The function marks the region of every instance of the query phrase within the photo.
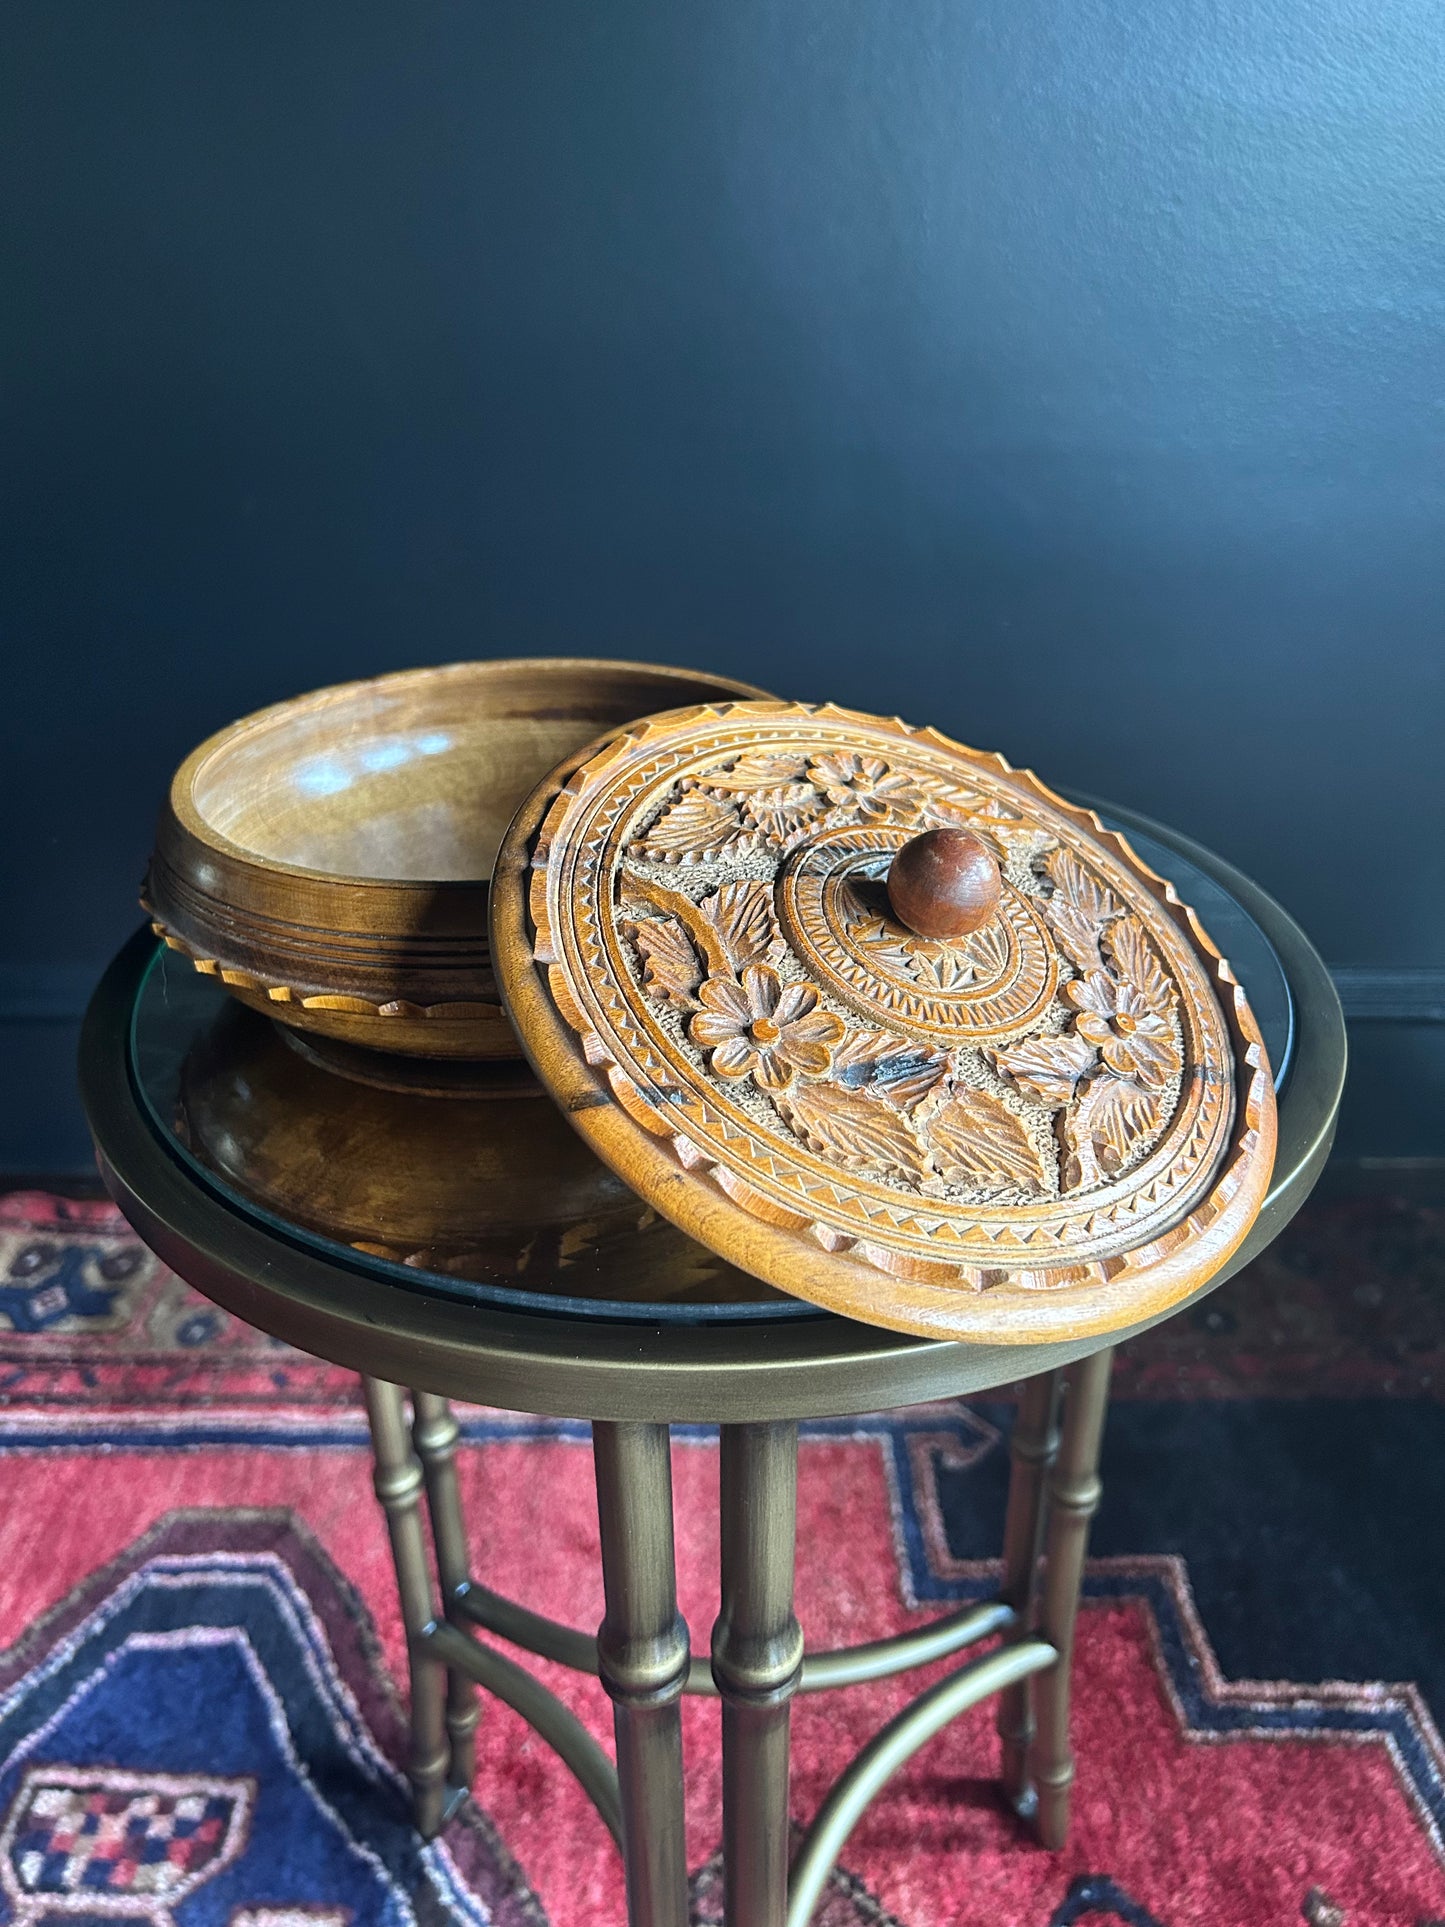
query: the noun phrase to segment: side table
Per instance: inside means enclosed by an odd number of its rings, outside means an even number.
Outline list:
[[[1073,1769],[1068,1736],[1069,1669],[1113,1345],[1143,1325],[1058,1344],[969,1345],[902,1336],[789,1302],[723,1307],[595,1305],[542,1292],[499,1291],[387,1262],[278,1220],[205,1172],[177,1135],[164,1093],[190,1038],[155,989],[165,954],[142,932],[115,959],[88,1010],[81,1050],[82,1092],[107,1186],[146,1244],[206,1296],[269,1333],[362,1373],[410,1652],[413,1782],[418,1828],[434,1835],[472,1781],[478,1684],[519,1711],[571,1767],[623,1850],[631,1927],[683,1927],[687,1917],[679,1699],[688,1692],[722,1699],[727,1920],[740,1927],[805,1927],[852,1826],[895,1769],[956,1714],[997,1692],[1004,1792],[1049,1847],[1065,1840]],[[841,1651],[810,1652],[792,1610],[798,1422],[984,1391],[1021,1380],[999,1596],[893,1639]],[[1254,884],[1191,841],[1113,806],[1095,805],[1174,875],[1232,961],[1264,1027],[1279,1090],[1279,1149],[1269,1198],[1245,1243],[1205,1290],[1256,1257],[1300,1207],[1330,1150],[1346,1061],[1342,1015],[1326,970],[1296,924]],[[592,1421],[606,1612],[597,1636],[541,1616],[473,1578],[456,1478],[453,1398]],[[997,1637],[999,1642],[920,1695],[868,1744],[836,1782],[787,1870],[790,1697],[891,1675]],[[721,1426],[722,1599],[709,1658],[697,1655],[676,1606],[669,1424],[709,1422]],[[598,1677],[615,1705],[616,1767],[559,1699],[477,1632]]]

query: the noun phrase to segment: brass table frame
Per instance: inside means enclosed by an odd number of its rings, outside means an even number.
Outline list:
[[[685,1693],[717,1695],[723,1704],[725,1905],[728,1927],[806,1927],[851,1828],[888,1777],[956,1714],[998,1692],[1005,1792],[1049,1847],[1063,1844],[1070,1810],[1069,1668],[1114,1343],[1140,1328],[1051,1346],[972,1346],[904,1337],[833,1317],[752,1325],[670,1326],[562,1319],[474,1305],[388,1283],[342,1256],[326,1257],[237,1209],[182,1166],[148,1121],[129,1065],[129,1017],[154,941],[141,931],[111,965],[88,1010],[81,1046],[81,1089],[107,1186],[143,1239],[174,1269],[219,1304],[265,1331],[362,1373],[373,1437],[376,1489],[388,1521],[412,1669],[412,1779],[419,1829],[434,1835],[472,1780],[478,1685],[518,1710],[571,1768],[623,1850],[630,1927],[686,1927],[680,1701]],[[994,1388],[1021,1378],[999,1595],[908,1633],[854,1649],[808,1653],[792,1609],[798,1419],[858,1413]],[[473,1580],[456,1478],[452,1398],[592,1420],[606,1611],[596,1638],[512,1602]],[[1133,818],[1219,880],[1266,930],[1296,996],[1296,1055],[1280,1108],[1280,1145],[1272,1191],[1248,1240],[1206,1291],[1258,1255],[1305,1199],[1330,1149],[1346,1062],[1342,1013],[1325,969],[1296,924],[1250,881],[1186,838]],[[886,1677],[995,1637],[1001,1642],[930,1687],[884,1727],[837,1779],[788,1871],[788,1745],[791,1696]],[[694,1655],[676,1604],[669,1422],[721,1425],[722,1600],[709,1661]],[[479,1632],[598,1677],[614,1704],[616,1767],[561,1701]],[[440,1592],[429,1570],[427,1517]]]
[[[807,1653],[793,1606],[798,1429],[795,1420],[723,1425],[720,1435],[722,1539],[721,1605],[709,1661],[694,1654],[676,1603],[669,1429],[661,1422],[593,1422],[606,1617],[596,1638],[536,1613],[473,1581],[454,1461],[460,1430],[445,1397],[413,1392],[410,1426],[402,1387],[363,1377],[375,1452],[375,1489],[387,1515],[411,1663],[413,1785],[418,1828],[429,1837],[438,1832],[474,1780],[478,1685],[518,1711],[570,1767],[624,1853],[630,1921],[644,1927],[680,1927],[687,1921],[680,1699],[690,1693],[723,1701],[724,1857],[728,1921],[806,1927],[851,1830],[885,1781],[953,1717],[998,1692],[1004,1793],[1050,1848],[1065,1843],[1073,1768],[1068,1732],[1070,1662],[1088,1526],[1101,1492],[1096,1470],[1113,1349],[1106,1347],[1066,1369],[1027,1380],[1014,1430],[1001,1592],[911,1632],[856,1647]],[[941,1659],[999,1634],[1002,1643],[939,1681],[886,1725],[837,1778],[788,1870],[789,1707],[793,1695],[875,1680]],[[474,1636],[478,1629],[599,1680],[614,1703],[616,1769],[571,1711],[523,1668]],[[433,1589],[422,1503],[425,1494],[441,1600]]]

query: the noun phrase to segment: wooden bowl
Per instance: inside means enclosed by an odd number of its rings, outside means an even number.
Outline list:
[[[493,977],[487,934],[489,878],[501,838],[515,809],[548,771],[579,747],[653,711],[765,694],[741,682],[647,664],[545,657],[455,664],[331,687],[257,712],[202,743],[176,771],[141,898],[159,936],[250,1006],[323,1039],[421,1058],[486,1059],[521,1055]]]

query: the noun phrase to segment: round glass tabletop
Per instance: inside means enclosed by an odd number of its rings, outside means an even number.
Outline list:
[[[222,986],[159,943],[134,996],[128,1042],[130,1080],[154,1134],[197,1183],[270,1234],[396,1285],[473,1304],[566,1318],[685,1325],[816,1320],[829,1315],[735,1270],[650,1210],[592,1156],[547,1098],[518,1075],[501,1074],[486,1088],[431,1094],[380,1088],[318,1062],[282,1028],[236,1004]],[[1295,1006],[1283,965],[1261,926],[1220,882],[1128,811],[1100,809],[1107,826],[1124,831],[1144,861],[1170,879],[1231,963],[1255,1010],[1281,1092],[1294,1055]]]

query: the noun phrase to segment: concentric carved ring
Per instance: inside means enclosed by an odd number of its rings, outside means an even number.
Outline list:
[[[890,911],[884,879],[894,854],[909,840],[909,827],[904,825],[826,830],[793,853],[780,870],[775,888],[778,918],[793,950],[826,989],[868,1020],[889,1025],[924,1042],[950,1045],[1000,1043],[1022,1036],[1040,1021],[1057,992],[1060,966],[1040,915],[1019,890],[1005,883],[997,915],[969,936],[952,941],[915,936]]]

